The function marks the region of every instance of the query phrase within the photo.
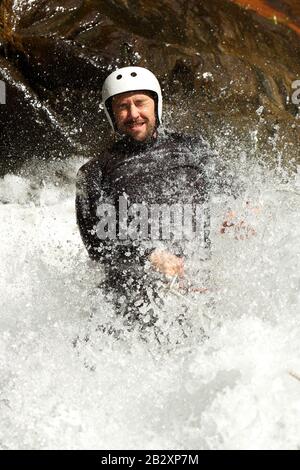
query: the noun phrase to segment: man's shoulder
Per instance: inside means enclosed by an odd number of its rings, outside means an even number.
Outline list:
[[[78,171],[79,174],[83,174],[87,175],[92,171],[98,166],[99,166],[99,156],[96,156],[90,159],[81,166]]]
[[[105,151],[100,153],[96,155],[83,164],[79,169],[77,175],[83,177],[83,176],[87,178],[95,176],[97,176],[103,172],[105,168],[107,160],[108,160],[108,152],[107,150]]]

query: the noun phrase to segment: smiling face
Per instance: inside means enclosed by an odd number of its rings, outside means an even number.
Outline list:
[[[156,124],[155,107],[155,103],[151,95],[144,91],[135,91],[121,94],[113,97],[112,102],[112,110],[114,115],[116,126],[119,132],[127,135],[138,141],[144,141],[152,137],[155,131]]]

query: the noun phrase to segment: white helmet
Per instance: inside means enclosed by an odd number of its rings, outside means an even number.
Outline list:
[[[114,96],[124,92],[147,90],[155,93],[157,97],[157,107],[156,111],[158,120],[157,126],[160,124],[162,116],[162,95],[160,85],[157,79],[153,73],[147,69],[135,66],[131,66],[118,69],[109,75],[104,82],[102,89],[102,101],[106,115],[114,131],[115,129],[111,106],[108,100]]]

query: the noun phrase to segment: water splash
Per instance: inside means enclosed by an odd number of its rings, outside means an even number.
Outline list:
[[[29,177],[8,174],[0,181],[1,242],[0,253],[2,267],[0,279],[1,298],[0,413],[1,419],[0,444],[3,449],[42,448],[149,448],[207,449],[212,448],[297,448],[299,444],[299,383],[289,372],[300,373],[299,333],[300,241],[299,215],[300,177],[298,173],[287,178],[247,160],[248,150],[240,148],[242,156],[238,169],[247,184],[246,197],[229,202],[255,228],[257,235],[246,241],[237,241],[229,231],[225,237],[219,234],[220,223],[229,201],[222,198],[214,198],[212,224],[213,254],[211,268],[216,286],[215,315],[211,324],[206,324],[206,337],[200,334],[195,309],[191,318],[192,327],[183,341],[181,330],[168,324],[171,341],[159,344],[151,333],[142,338],[138,331],[124,332],[120,340],[97,329],[98,322],[114,322],[116,329],[122,329],[122,321],[114,317],[113,309],[97,286],[103,277],[102,269],[89,262],[76,227],[74,209],[74,176],[82,161],[51,166],[44,163]],[[181,312],[182,298],[170,297],[166,313],[170,317]],[[262,209],[255,216],[248,211],[246,199]]]

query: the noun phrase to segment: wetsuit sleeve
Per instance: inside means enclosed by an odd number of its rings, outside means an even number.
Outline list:
[[[99,222],[99,218],[97,214],[97,208],[102,204],[110,204],[110,199],[103,189],[103,181],[102,174],[97,165],[88,164],[80,168],[77,175],[76,184],[76,217],[81,237],[90,258],[111,267],[126,260],[127,264],[138,262],[142,265],[146,263],[149,255],[154,249],[145,250],[142,254],[132,243],[121,243],[116,240],[105,238],[99,238],[97,232],[97,225]]]
[[[78,171],[76,182],[76,218],[82,240],[88,252],[90,258],[96,261],[105,262],[109,262],[112,249],[112,242],[108,240],[101,240],[98,238],[96,229],[98,221],[97,212],[97,206],[105,198],[105,194],[101,190],[102,175],[99,169],[96,175],[93,171],[93,177],[89,177],[89,173],[84,166]]]

